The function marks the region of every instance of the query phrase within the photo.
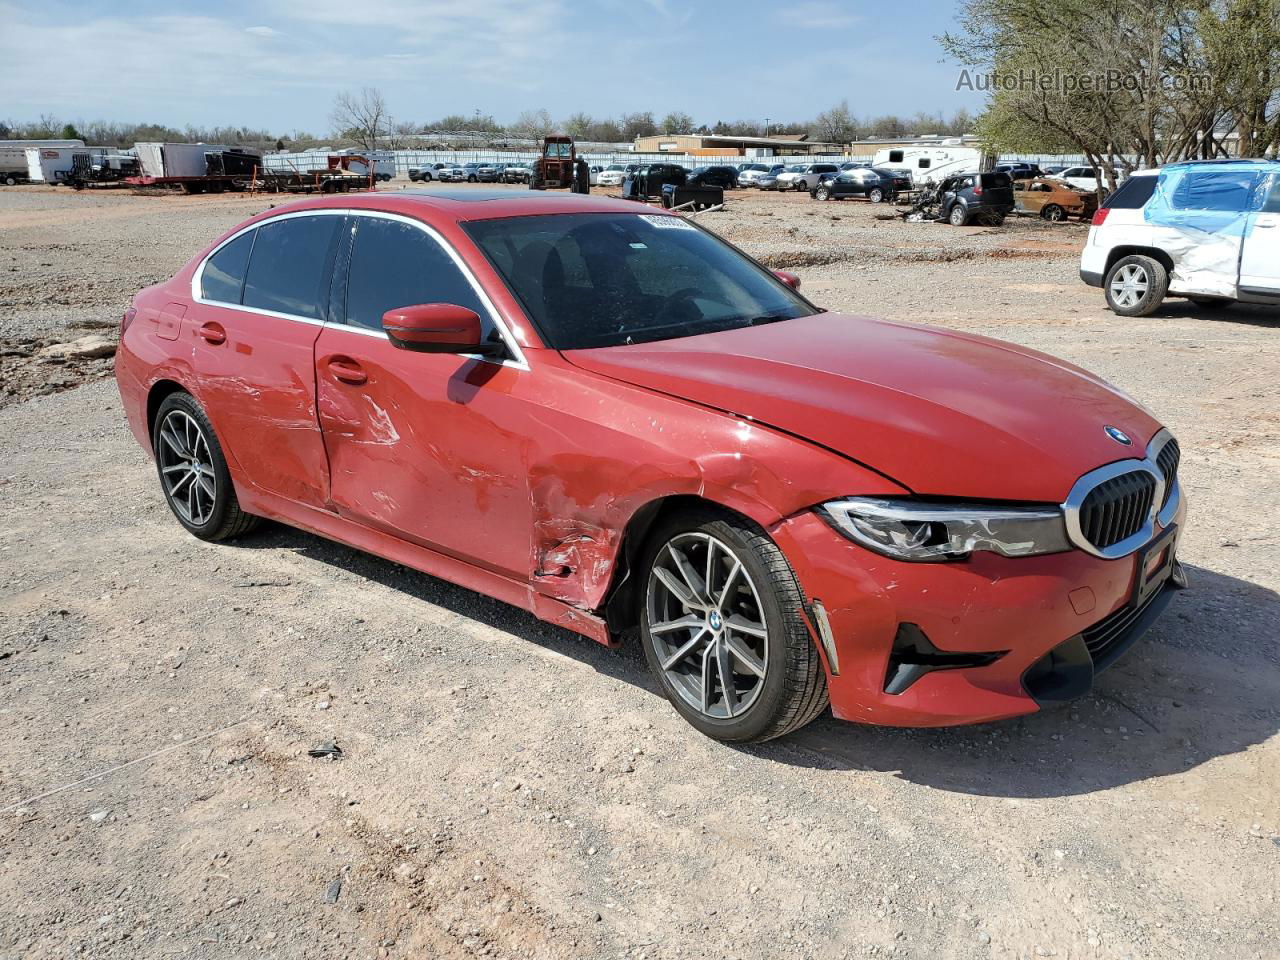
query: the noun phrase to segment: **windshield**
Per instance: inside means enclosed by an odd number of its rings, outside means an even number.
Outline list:
[[[590,213],[515,217],[470,222],[463,225],[522,304],[549,346],[561,350],[614,346],[691,336],[814,314],[817,310],[769,273],[708,232],[675,215]]]
[[[623,171],[624,169],[623,165],[619,164],[612,164],[607,167],[607,171]]]
[[[802,164],[788,166],[786,169],[787,172],[802,173],[806,171],[807,167]]]

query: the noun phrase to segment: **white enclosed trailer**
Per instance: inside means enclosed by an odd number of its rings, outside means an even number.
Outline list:
[[[142,176],[150,178],[179,178],[202,177],[209,175],[208,154],[236,153],[259,158],[262,153],[251,148],[233,147],[224,144],[140,142],[134,145],[140,164]]]
[[[875,154],[872,165],[906,173],[911,176],[914,185],[936,183],[949,176],[980,170],[983,160],[983,153],[975,148],[944,144],[915,147],[897,147],[881,149]]]
[[[27,179],[37,183],[42,182],[54,184],[63,182],[74,169],[74,156],[79,155],[88,155],[92,162],[100,162],[107,154],[107,147],[86,147],[82,145],[75,147],[28,147],[25,151],[27,166]]]
[[[57,139],[53,140],[0,140],[0,183],[9,185],[29,179],[29,163],[26,152],[28,148],[59,148],[84,147],[83,141],[78,139]]]

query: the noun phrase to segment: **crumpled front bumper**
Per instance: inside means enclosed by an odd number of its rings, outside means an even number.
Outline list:
[[[848,541],[811,511],[781,521],[770,532],[791,563],[808,604],[815,638],[823,652],[833,713],[841,719],[881,725],[921,727],[978,723],[1033,713],[1057,696],[1032,695],[1025,680],[1041,676],[1055,660],[1051,653],[1128,606],[1133,597],[1138,554],[1107,561],[1077,550],[1045,556],[1010,558],[982,551],[955,563],[909,563],[886,558]],[[926,669],[903,672],[903,657],[925,663]],[[1073,698],[1088,690],[1093,675],[1090,667],[1087,682],[1068,691]],[[1145,630],[1153,616],[1139,626]]]

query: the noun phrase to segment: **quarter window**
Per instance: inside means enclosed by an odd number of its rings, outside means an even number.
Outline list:
[[[201,299],[240,305],[246,269],[253,244],[255,230],[250,230],[223,246],[206,261],[201,276]]]
[[[347,287],[345,322],[369,329],[382,330],[382,315],[395,308],[432,303],[445,303],[463,306],[476,312],[488,326],[489,318],[472,286],[440,244],[420,228],[400,221],[370,217],[357,217]]]
[[[321,319],[322,291],[328,287],[328,262],[331,245],[341,217],[328,215],[284,218],[266,223],[258,228],[245,280],[243,302],[247,306],[314,319]]]

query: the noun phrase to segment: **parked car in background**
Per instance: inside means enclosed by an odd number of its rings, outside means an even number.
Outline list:
[[[742,187],[747,185],[746,181],[748,174],[757,175],[770,169],[772,165],[768,163],[752,162],[738,165],[738,185]]]
[[[594,186],[599,185],[599,175],[605,170],[604,165],[598,164],[593,164],[588,167],[589,177],[589,185]]]
[[[526,163],[507,164],[502,173],[502,181],[508,183],[528,183],[532,174],[532,168],[530,164]]]
[[[408,169],[408,176],[411,181],[416,182],[430,182],[439,178],[439,171],[445,169],[448,165],[442,162],[438,162],[420,167],[412,167]]]
[[[1060,222],[1074,216],[1083,220],[1091,218],[1097,207],[1096,194],[1077,191],[1064,182],[1046,178],[1038,178],[1027,181],[1014,181],[1013,186],[1016,209],[1026,213],[1036,215],[1053,222]]]
[[[999,225],[1014,208],[1014,193],[1011,179],[1006,173],[996,172],[979,173],[974,172],[946,178],[938,186],[939,216],[954,226],[964,226],[976,222]]]
[[[738,170],[732,166],[724,165],[696,166],[688,175],[687,185],[691,187],[706,186],[715,186],[724,189],[736,189],[738,185]]]
[[[899,194],[911,191],[911,179],[905,172],[886,169],[864,168],[853,168],[834,174],[824,174],[817,186],[810,192],[812,197],[822,201],[842,199],[848,197],[864,197],[874,203],[894,202]]]
[[[1006,173],[1015,181],[1032,179],[1044,175],[1037,164],[1026,162],[1010,162],[995,164],[994,171]]]
[[[761,173],[751,181],[752,185],[761,190],[781,190],[784,186],[780,186],[778,178],[787,171],[788,167],[784,165],[774,165],[767,171]]]
[[[1157,170],[1137,170],[1105,199],[1095,214],[1081,258],[1080,274],[1085,283],[1103,288],[1110,309],[1121,316],[1146,316],[1155,311],[1166,296],[1182,296],[1204,309],[1218,309],[1237,301],[1280,306],[1280,166],[1267,159],[1175,162]]]
[[[749,169],[739,174],[739,186],[743,188],[759,186],[759,179],[771,174],[774,176],[786,169],[784,164],[752,164]]]
[[[1059,180],[1080,191],[1097,192],[1100,185],[1104,192],[1107,188],[1105,177],[1099,180],[1099,172],[1092,167],[1086,166],[1073,166],[1065,169],[1051,176],[1051,179]],[[1123,179],[1123,174],[1117,173],[1117,183]]]
[[[456,164],[447,164],[437,171],[437,178],[442,182],[464,182],[468,180],[469,174],[465,168]]]
[[[779,175],[777,189],[787,189],[808,191],[815,188],[823,174],[835,174],[839,172],[839,168],[835,163],[824,163],[793,164]]]
[[[843,171],[855,169],[863,169],[872,167],[872,164],[868,162],[858,161],[847,161],[839,165],[839,171]]]
[[[1048,177],[1053,176],[1068,168],[1069,165],[1059,164],[1053,164],[1042,167],[1042,175]]]
[[[1096,676],[1130,647],[1185,584],[1177,552],[1186,513],[1177,474],[1179,445],[1151,412],[1093,375],[1033,351],[958,331],[825,311],[799,294],[795,275],[773,272],[674,213],[605,198],[514,192],[480,203],[463,189],[306,199],[269,209],[223,234],[167,280],[136,293],[123,317],[114,370],[129,430],[155,461],[157,486],[180,527],[205,542],[242,538],[266,516],[504,601],[603,644],[638,642],[657,686],[693,728],[723,742],[754,742],[789,734],[821,715],[891,726],[946,726],[1024,716],[1089,693]],[[552,725],[577,721],[574,703],[547,696]],[[1159,673],[1143,683],[1176,694]],[[495,691],[511,678],[493,669]]]
[[[598,183],[602,186],[620,186],[627,176],[639,169],[639,164],[633,163],[627,164],[615,163],[607,166],[598,176]]]

